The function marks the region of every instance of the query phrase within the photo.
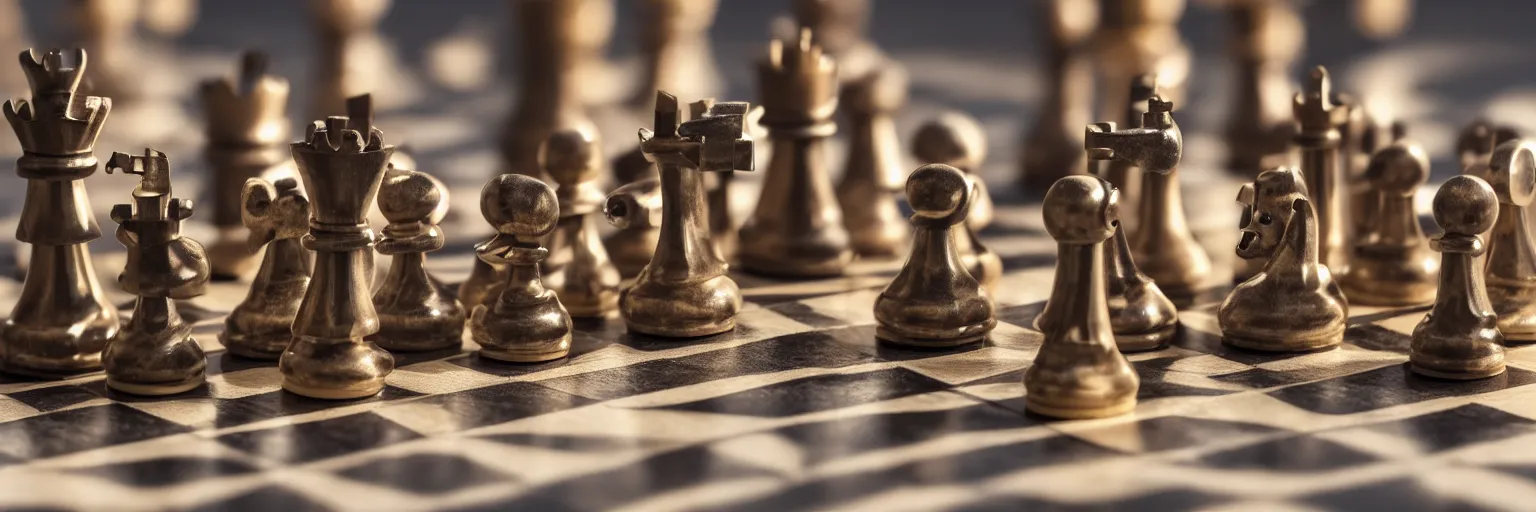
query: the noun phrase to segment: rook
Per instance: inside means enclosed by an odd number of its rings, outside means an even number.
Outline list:
[[[243,57],[239,77],[205,81],[201,86],[201,97],[206,123],[205,129],[208,145],[204,155],[212,175],[210,197],[213,208],[213,226],[218,229],[218,239],[208,249],[214,279],[236,279],[248,276],[257,262],[247,243],[248,234],[242,223],[242,194],[248,179],[258,177],[274,180],[293,176],[291,158],[284,146],[289,139],[289,121],[284,111],[290,87],[287,81],[266,73],[266,56],[248,51]]]
[[[1305,90],[1294,97],[1293,110],[1299,129],[1294,139],[1301,152],[1301,171],[1304,177],[1309,197],[1316,210],[1319,232],[1319,248],[1321,261],[1335,272],[1345,272],[1348,263],[1345,232],[1347,225],[1339,189],[1342,182],[1339,169],[1340,157],[1341,128],[1348,120],[1349,109],[1336,105],[1330,92],[1331,85],[1327,70],[1320,66],[1311,70]]]

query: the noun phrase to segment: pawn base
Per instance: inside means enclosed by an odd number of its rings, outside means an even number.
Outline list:
[[[161,383],[137,383],[121,381],[109,376],[105,379],[106,385],[113,390],[134,395],[149,396],[162,396],[178,394],[194,389],[202,385],[206,379],[204,375],[200,374],[194,377],[179,382]]]
[[[1244,349],[1266,352],[1286,353],[1293,352],[1310,352],[1326,350],[1342,344],[1342,327],[1336,335],[1331,335],[1300,339],[1292,339],[1284,341],[1267,340],[1229,335],[1223,335],[1222,342],[1228,345]]]
[[[344,400],[366,398],[379,394],[384,386],[357,388],[324,388],[308,386],[290,381],[285,379],[281,385],[284,390],[306,397],[327,400]]]
[[[1130,352],[1140,352],[1160,350],[1167,346],[1178,330],[1178,324],[1175,324],[1144,333],[1115,334],[1114,338],[1118,349],[1123,353]]]
[[[562,359],[569,355],[570,340],[568,336],[560,346],[561,348],[542,351],[526,351],[502,349],[483,348],[479,351],[479,356],[499,361],[515,363],[538,363]]]
[[[978,342],[985,340],[990,332],[990,329],[981,330],[981,332],[954,338],[922,338],[906,336],[896,332],[883,326],[876,326],[876,336],[879,341],[900,346],[922,348],[947,348],[960,346]]]
[[[1506,372],[1506,366],[1502,363],[1492,367],[1461,370],[1455,370],[1443,368],[1429,368],[1410,363],[1410,370],[1416,374],[1428,377],[1447,380],[1474,380],[1493,377]]]
[[[1103,418],[1127,414],[1133,411],[1137,405],[1137,401],[1133,395],[1125,399],[1098,407],[1065,407],[1037,402],[1026,395],[1025,407],[1027,411],[1033,413],[1054,418],[1071,420]]]

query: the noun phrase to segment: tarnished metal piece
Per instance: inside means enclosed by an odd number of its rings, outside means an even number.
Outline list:
[[[273,183],[260,178],[250,178],[246,183],[241,198],[243,223],[249,230],[248,246],[253,250],[266,246],[261,264],[245,298],[225,319],[225,329],[219,340],[232,354],[255,359],[277,360],[293,339],[293,324],[309,285],[312,269],[310,252],[302,246],[300,240],[308,231],[308,221],[311,215],[309,202],[293,178],[286,178]]]
[[[850,141],[843,177],[835,191],[842,210],[844,224],[851,237],[854,250],[862,258],[891,258],[900,255],[906,248],[910,231],[897,204],[897,198],[902,190],[904,175],[903,154],[893,115],[906,104],[908,79],[905,68],[892,60],[883,64],[863,79],[845,84],[841,94],[841,107],[847,115]]]
[[[94,173],[98,162],[91,152],[111,108],[111,99],[76,93],[87,64],[85,50],[70,50],[74,67],[67,67],[65,50],[51,50],[41,55],[31,50],[20,53],[19,62],[32,88],[32,100],[7,100],[3,113],[16,134],[24,153],[16,162],[16,173],[28,182],[16,234],[17,241],[31,244],[29,268],[17,303],[0,334],[0,367],[9,372],[52,378],[101,368],[101,351],[120,329],[117,309],[106,301],[94,270],[87,243],[101,236],[82,180]]]
[[[1129,110],[1123,88],[1141,75],[1154,75],[1161,97],[1176,105],[1183,105],[1193,58],[1177,27],[1186,7],[1186,0],[1106,0],[1101,3],[1100,26],[1091,43],[1098,73],[1098,116],[1110,116]],[[1121,209],[1131,212],[1133,204],[1125,204]],[[1135,228],[1127,234],[1134,235]]]
[[[1294,198],[1289,205],[1292,211],[1278,244],[1261,272],[1233,289],[1217,311],[1225,343],[1243,348],[1273,352],[1299,352],[1330,348],[1342,343],[1348,317],[1348,302],[1327,266],[1321,264],[1318,252],[1317,218],[1308,198]],[[1244,232],[1244,244],[1239,246],[1240,256],[1247,250],[1252,254],[1262,253],[1272,243],[1262,233],[1273,230],[1261,228]],[[1281,194],[1271,194],[1271,200],[1278,200]]]
[[[1093,104],[1093,74],[1085,42],[1097,27],[1099,14],[1097,2],[1089,0],[1048,0],[1036,3],[1036,11],[1044,27],[1045,70],[1049,91],[1023,141],[1020,186],[1027,192],[1039,193],[1064,175],[1088,173],[1083,152],[1080,127],[1090,123]]]
[[[818,45],[812,43],[810,30],[801,30],[798,41],[773,41],[767,58],[759,64],[759,92],[765,112],[760,123],[768,128],[773,146],[772,157],[755,211],[741,228],[739,260],[742,270],[758,274],[794,278],[808,278],[840,275],[853,258],[853,250],[831,182],[825,140],[837,130],[832,117],[838,106],[837,67]]]
[[[346,106],[350,97],[373,91],[383,85],[387,79],[371,52],[377,51],[379,44],[378,25],[391,8],[392,0],[309,0],[307,4],[314,24],[314,52],[317,56],[312,80],[307,88],[311,94],[306,117],[323,119],[335,115],[351,115]]]
[[[661,185],[655,164],[647,160],[642,149],[637,145],[635,150],[615,160],[614,169],[616,181],[621,187],[613,191],[614,197],[627,197],[642,201],[646,209],[655,211],[654,223],[648,222],[652,218],[646,217],[647,222],[628,225],[606,237],[603,242],[610,257],[622,276],[629,278],[638,275],[652,259],[660,237]]]
[[[572,337],[572,319],[554,292],[545,288],[540,278],[539,264],[549,253],[539,242],[556,228],[561,207],[554,191],[538,179],[516,175],[503,175],[492,179],[482,191],[481,210],[486,220],[496,227],[497,233],[492,239],[476,246],[477,255],[491,263],[508,268],[507,281],[498,297],[488,304],[474,306],[469,323],[472,339],[482,347],[479,353],[482,357],[511,362],[541,362],[562,358],[569,354]]]
[[[133,102],[145,96],[146,90],[138,63],[145,57],[136,32],[142,6],[139,2],[125,2],[110,0],[78,0],[63,4],[68,21],[74,30],[71,39],[99,62],[87,70],[83,92],[91,95],[116,98],[120,103]]]
[[[1496,221],[1491,231],[1486,260],[1486,286],[1491,305],[1498,318],[1498,326],[1507,344],[1536,342],[1536,245],[1533,241],[1527,211],[1536,196],[1536,143],[1526,140],[1512,140],[1500,144],[1490,157],[1485,174],[1500,203]]]
[[[996,325],[995,309],[992,300],[983,286],[969,274],[961,262],[952,229],[964,221],[979,189],[962,171],[944,164],[929,164],[915,170],[907,180],[906,191],[914,211],[911,220],[914,227],[913,247],[903,268],[875,301],[874,314],[877,321],[876,336],[881,340],[892,344],[922,347],[948,347],[982,341]]]
[[[285,110],[290,84],[284,79],[268,74],[266,56],[255,51],[243,54],[238,76],[205,81],[200,86],[200,98],[204,112],[206,136],[208,140],[204,155],[211,174],[211,185],[204,194],[212,206],[212,223],[219,233],[216,241],[208,246],[213,279],[235,279],[248,277],[258,264],[247,240],[250,234],[242,223],[242,196],[247,180],[258,177],[271,181],[293,176],[291,157],[285,146],[289,139],[289,121]]]
[[[873,4],[872,0],[794,0],[791,4],[791,13],[795,26],[809,28],[815,36],[817,45],[821,47],[839,63],[840,77],[845,83],[864,79],[868,73],[873,72],[888,59],[867,35]]]
[[[1433,216],[1444,233],[1432,239],[1431,246],[1442,255],[1439,289],[1432,309],[1413,330],[1410,351],[1410,370],[1421,375],[1445,379],[1466,380],[1495,376],[1505,371],[1505,353],[1497,317],[1485,288],[1482,269],[1477,268],[1475,257],[1484,252],[1485,246],[1479,235],[1493,227],[1498,213],[1498,198],[1494,188],[1476,176],[1460,175],[1451,178],[1441,185],[1433,200]]]
[[[1121,219],[1119,229],[1126,232],[1128,237],[1134,233],[1140,222],[1139,213],[1143,183],[1142,175],[1133,162],[1121,160],[1110,160],[1106,161],[1090,161],[1089,165],[1094,169],[1094,173],[1104,178],[1116,187],[1119,197],[1119,207],[1124,211],[1138,213]],[[1144,74],[1133,78],[1129,87],[1129,101],[1123,114],[1121,128],[1142,128],[1142,117],[1149,109],[1149,100],[1157,95],[1156,76],[1152,74]]]
[[[642,86],[631,99],[631,104],[642,109],[650,109],[657,90],[665,90],[688,97],[711,97],[724,87],[724,82],[715,65],[709,32],[717,13],[719,0],[645,0],[642,9],[642,57],[644,62]]]
[[[192,202],[172,197],[168,161],[163,153],[147,149],[142,157],[115,152],[106,165],[107,173],[117,170],[141,176],[141,183],[132,193],[133,203],[114,205],[110,216],[120,225],[115,237],[129,250],[127,264],[118,279],[123,290],[137,296],[132,316],[126,326],[108,345],[102,357],[107,386],[115,390],[138,395],[168,395],[189,391],[205,381],[206,358],[203,349],[192,336],[192,326],[182,320],[172,299],[189,299],[203,294],[210,272],[209,262],[201,244],[180,234],[180,223],[192,214]]]
[[[1234,275],[1234,284],[1240,284],[1262,271],[1283,240],[1284,234],[1296,210],[1293,206],[1296,200],[1307,198],[1305,184],[1300,172],[1290,167],[1276,167],[1260,173],[1252,184],[1244,184],[1239,193],[1238,202],[1245,206],[1240,223],[1241,236],[1235,252],[1241,260]]]
[[[1165,347],[1175,334],[1179,325],[1176,307],[1152,280],[1140,272],[1131,255],[1128,241],[1123,229],[1117,226],[1104,254],[1106,294],[1111,328],[1120,352],[1131,352],[1157,350]],[[1048,302],[1037,319],[1034,326],[1043,333],[1055,327],[1042,322],[1061,320],[1052,310],[1052,304]]]
[[[1398,120],[1388,125],[1379,124],[1362,106],[1352,105],[1349,120],[1341,133],[1341,145],[1345,150],[1342,158],[1346,164],[1347,180],[1349,187],[1349,211],[1351,231],[1357,237],[1372,230],[1377,222],[1375,218],[1381,198],[1381,193],[1367,175],[1373,155],[1382,148],[1406,138],[1406,124]]]
[[[1421,229],[1414,206],[1414,197],[1418,187],[1426,182],[1430,174],[1428,153],[1418,144],[1410,141],[1398,141],[1378,151],[1372,158],[1366,177],[1378,193],[1376,206],[1371,216],[1375,221],[1368,231],[1357,234],[1347,271],[1340,278],[1340,285],[1352,303],[1376,306],[1400,306],[1429,303],[1435,298],[1440,259],[1428,246],[1428,241]]]
[[[558,131],[551,135],[541,149],[539,158],[544,172],[557,184],[556,193],[559,203],[559,219],[556,230],[564,233],[569,262],[560,269],[543,277],[544,285],[553,291],[571,315],[577,317],[603,317],[617,311],[621,276],[609,259],[600,239],[598,220],[605,197],[599,187],[602,163],[601,144],[595,131],[572,129]]]
[[[369,124],[368,118],[331,117],[310,125],[303,141],[291,144],[293,156],[312,204],[309,233],[302,239],[304,247],[315,252],[314,274],[292,328],[295,337],[279,360],[284,389],[297,394],[320,399],[349,399],[374,395],[383,389],[385,377],[393,370],[394,361],[388,352],[364,338],[379,331],[379,319],[370,297],[371,255],[376,236],[365,219],[373,204],[395,146],[384,144],[381,131]],[[349,99],[349,112],[370,112],[368,95]]]
[[[1242,176],[1255,175],[1268,162],[1287,153],[1294,128],[1289,102],[1290,74],[1295,60],[1305,45],[1306,30],[1295,3],[1291,0],[1239,0],[1226,3],[1231,28],[1230,47],[1236,70],[1232,108],[1226,124],[1227,170]]]
[[[1312,68],[1302,92],[1295,95],[1293,102],[1294,116],[1300,128],[1293,139],[1301,153],[1301,171],[1305,179],[1309,196],[1317,214],[1319,233],[1319,252],[1322,262],[1337,274],[1347,272],[1349,250],[1346,239],[1348,224],[1340,189],[1343,183],[1340,168],[1341,127],[1348,121],[1349,108],[1339,108],[1330,93],[1331,85],[1328,73],[1322,66]]]
[[[914,157],[926,164],[946,164],[969,174],[978,171],[987,154],[986,135],[975,119],[963,113],[952,111],[942,114],[924,123],[913,136],[911,150]],[[991,223],[993,216],[993,208],[988,189],[981,179],[972,179],[977,189],[972,199],[965,225],[953,231],[961,260],[969,273],[991,293],[995,292],[1003,271],[1000,257],[981,242],[977,232]]]
[[[1024,378],[1026,410],[1042,415],[1070,419],[1106,417],[1128,413],[1134,409],[1139,383],[1138,375],[1116,347],[1109,316],[1103,260],[1103,244],[1116,230],[1119,217],[1117,193],[1107,181],[1094,176],[1068,176],[1059,181],[1049,189],[1044,199],[1043,212],[1045,227],[1058,244],[1057,267],[1049,301],[1054,318],[1043,322],[1051,326]]]
[[[1144,171],[1139,217],[1140,225],[1129,237],[1132,256],[1141,269],[1176,303],[1187,301],[1209,282],[1212,265],[1208,256],[1190,232],[1184,214],[1177,170],[1182,154],[1183,143],[1181,131],[1171,116],[1172,104],[1153,96],[1139,128],[1116,130],[1114,123],[1099,123],[1089,126],[1085,134],[1085,148],[1091,160],[1119,160],[1128,162]]]
[[[1511,126],[1496,124],[1486,119],[1475,119],[1466,126],[1458,135],[1456,143],[1456,152],[1461,168],[1464,170],[1489,163],[1489,159],[1496,147],[1512,140],[1518,139],[1521,135],[1517,129]]]
[[[589,60],[600,53],[592,46],[606,43],[606,37],[591,37],[599,33],[589,24],[600,11],[590,0],[540,0],[512,2],[516,23],[518,88],[516,102],[503,130],[500,145],[507,172],[533,176],[542,174],[537,161],[538,148],[552,132],[565,128],[588,128],[592,126],[582,99],[582,71],[591,69]]]
[[[439,207],[448,201],[446,188],[430,175],[422,172],[392,167],[384,174],[377,198],[377,206],[389,222],[376,246],[378,253],[393,257],[389,271],[376,287],[372,298],[379,321],[379,331],[367,338],[387,350],[402,352],[438,350],[461,347],[466,315],[455,295],[425,269],[426,253],[438,250],[446,243],[446,237],[437,225]]]

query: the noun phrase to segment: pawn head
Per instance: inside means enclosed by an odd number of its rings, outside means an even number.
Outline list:
[[[420,222],[432,222],[432,218],[443,202],[443,190],[439,183],[426,173],[391,167],[386,171],[377,198],[378,209],[391,224],[398,224]]]
[[[1398,140],[1377,151],[1371,158],[1365,172],[1366,179],[1370,181],[1373,187],[1385,194],[1404,197],[1412,195],[1416,189],[1427,181],[1430,168],[1429,156],[1420,144],[1405,140]]]
[[[543,236],[554,230],[559,214],[559,204],[553,189],[537,178],[510,174],[498,176],[491,180],[482,190],[481,209],[484,218],[496,228],[499,233],[525,239]]]
[[[913,155],[922,162],[947,164],[973,173],[985,159],[987,150],[985,133],[974,118],[966,114],[958,112],[947,112],[923,124],[914,136],[912,147]]]
[[[1433,200],[1432,207],[1435,221],[1447,234],[1477,235],[1487,231],[1493,226],[1497,216],[1497,199],[1493,188],[1482,179],[1467,175],[1460,175],[1451,178],[1441,185]]]
[[[538,153],[538,161],[541,168],[556,182],[565,185],[596,179],[601,166],[600,142],[595,129],[588,127],[577,127],[557,130],[541,143]]]
[[[957,223],[965,217],[963,210],[968,209],[970,192],[973,185],[968,177],[960,170],[946,164],[929,164],[919,168],[909,175],[906,185],[906,196],[915,213],[915,217],[927,219],[941,219],[950,218],[952,224]]]
[[[1501,203],[1523,207],[1530,206],[1536,196],[1536,144],[1530,141],[1517,139],[1502,143],[1494,151],[1490,158],[1487,180],[1494,190]]]
[[[1052,185],[1045,195],[1043,206],[1044,223],[1048,232],[1057,242],[1067,244],[1090,244],[1102,242],[1112,236],[1118,225],[1118,191],[1106,181],[1098,177],[1085,175],[1075,175],[1062,178]]]
[[[869,73],[844,87],[841,102],[843,108],[855,112],[878,113],[898,110],[908,101],[909,77],[904,66],[895,61],[886,61],[877,66]]]

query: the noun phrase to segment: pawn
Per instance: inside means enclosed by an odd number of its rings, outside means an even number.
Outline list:
[[[308,231],[310,204],[294,178],[287,178],[272,182],[259,178],[249,178],[245,184],[241,196],[242,222],[250,231],[248,243],[253,250],[265,246],[265,251],[258,271],[245,298],[226,318],[220,341],[235,356],[276,361],[293,338],[292,327],[309,284],[312,271],[310,254],[299,241]]]
[[[1417,374],[1443,379],[1468,380],[1495,376],[1505,371],[1503,337],[1497,326],[1498,319],[1485,288],[1482,270],[1475,265],[1476,257],[1484,252],[1485,246],[1480,234],[1493,227],[1497,214],[1498,199],[1494,190],[1488,183],[1474,176],[1460,175],[1447,180],[1436,193],[1432,206],[1434,218],[1445,233],[1431,240],[1432,247],[1442,255],[1439,289],[1431,310],[1413,330],[1410,351],[1410,369]]]
[[[603,317],[617,311],[620,277],[601,242],[598,221],[606,195],[597,187],[601,169],[601,147],[594,130],[586,129],[569,129],[555,132],[542,145],[539,152],[539,160],[544,171],[558,186],[556,190],[560,212],[556,237],[564,238],[567,264],[543,278],[546,286],[553,291],[573,317]]]
[[[1397,141],[1378,151],[1372,156],[1364,176],[1374,190],[1375,208],[1367,215],[1374,220],[1365,232],[1357,233],[1348,269],[1341,278],[1341,286],[1351,302],[1373,306],[1404,306],[1434,301],[1436,280],[1441,260],[1428,247],[1428,241],[1421,229],[1414,206],[1415,191],[1428,180],[1429,172],[1429,157],[1419,144],[1406,141]]]
[[[1348,302],[1329,270],[1320,260],[1317,216],[1308,199],[1296,198],[1290,204],[1291,213],[1278,244],[1262,271],[1233,289],[1217,311],[1224,343],[1242,348],[1272,352],[1302,352],[1331,348],[1342,343],[1348,317]]]
[[[634,226],[616,231],[603,240],[603,244],[613,263],[623,277],[630,278],[637,276],[649,263],[654,255],[660,236],[660,223],[649,227]],[[650,192],[645,194],[636,194],[636,197],[654,198],[658,209],[660,204],[660,186],[656,166],[648,160],[640,146],[636,147],[613,161],[615,182],[622,186],[636,185]]]
[[[1139,378],[1125,357],[1117,350],[1109,316],[1103,260],[1103,244],[1116,230],[1119,220],[1117,191],[1106,181],[1098,177],[1077,175],[1062,178],[1047,191],[1043,207],[1045,228],[1058,243],[1058,257],[1054,282],[1049,300],[1054,318],[1045,322],[1055,327],[1048,331],[1032,364],[1025,373],[1026,409],[1034,413],[1057,418],[1074,419],[1106,417],[1128,413],[1136,407]]]
[[[842,180],[835,190],[843,214],[844,224],[849,232],[856,255],[866,258],[889,258],[897,256],[907,244],[908,230],[897,203],[904,175],[900,142],[893,115],[906,101],[908,81],[905,69],[895,62],[888,62],[878,67],[866,77],[844,85],[841,94],[840,106],[847,113],[850,129],[850,146]]]
[[[211,271],[202,244],[180,235],[180,222],[192,215],[191,202],[171,197],[170,169],[165,154],[148,149],[143,157],[115,152],[105,167],[109,173],[116,170],[141,176],[142,182],[133,192],[133,204],[117,204],[111,211],[111,218],[118,223],[117,238],[128,250],[128,263],[118,280],[124,291],[137,296],[132,317],[124,328],[109,343],[102,357],[107,386],[117,391],[140,395],[169,395],[191,390],[205,382],[206,362],[204,351],[192,335],[192,327],[180,317],[173,299],[188,299],[202,295]]]
[[[540,362],[563,358],[569,353],[572,339],[572,319],[554,292],[545,288],[540,278],[539,264],[549,253],[539,242],[555,229],[560,210],[555,192],[538,179],[520,175],[502,175],[493,179],[482,191],[481,213],[498,231],[494,237],[476,247],[478,256],[490,263],[507,268],[507,278],[500,294],[490,305],[481,304],[474,307],[469,324],[473,340],[481,346],[480,356],[510,362]]]
[[[937,163],[955,167],[969,174],[977,172],[986,155],[986,134],[972,117],[958,112],[949,112],[922,125],[914,136],[912,147],[913,155],[923,163]],[[1000,257],[984,245],[976,233],[991,223],[993,214],[992,203],[984,181],[974,180],[977,190],[964,226],[956,231],[957,249],[969,273],[987,289],[994,292],[1003,270]]]
[[[447,201],[443,188],[437,181],[425,173],[392,167],[384,175],[376,203],[389,223],[383,230],[383,236],[376,246],[378,253],[393,256],[390,268],[384,279],[377,285],[372,299],[379,318],[379,331],[368,339],[389,351],[405,352],[442,350],[461,346],[465,314],[460,304],[442,283],[429,274],[425,267],[427,253],[441,249],[447,239],[437,225],[441,219],[439,206]]]
[[[1139,270],[1132,256],[1123,226],[1117,225],[1105,251],[1103,262],[1106,275],[1106,291],[1111,328],[1118,348],[1121,352],[1136,352],[1158,350],[1166,347],[1176,333],[1179,323],[1176,307],[1154,282]],[[1048,322],[1061,320],[1052,310],[1053,305],[1049,301],[1036,319],[1035,327],[1043,333],[1053,328]]]
[[[1493,307],[1499,318],[1498,326],[1507,344],[1536,342],[1536,241],[1532,240],[1527,211],[1536,195],[1536,144],[1525,140],[1515,140],[1499,145],[1490,157],[1486,177],[1498,197],[1500,203],[1498,216],[1491,233],[1487,252],[1486,277],[1487,291]]]
[[[979,190],[978,186],[962,172],[948,165],[930,164],[917,169],[908,178],[906,192],[915,213],[911,218],[914,230],[912,251],[899,273],[876,300],[874,311],[877,322],[876,335],[880,340],[894,344],[921,347],[947,347],[982,341],[996,325],[994,305],[985,288],[970,275],[960,260],[952,227],[964,221]]]

